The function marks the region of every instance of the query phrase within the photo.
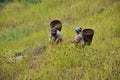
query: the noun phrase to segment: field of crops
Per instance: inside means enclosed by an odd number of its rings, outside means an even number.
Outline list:
[[[0,2],[0,80],[120,80],[120,0],[22,0],[11,0],[11,2],[2,2],[2,0]],[[76,25],[82,27],[83,29],[90,28],[94,30],[94,34],[92,44],[83,48],[79,46],[75,48],[75,45],[70,43],[70,39],[71,40],[75,38],[75,29]],[[56,19],[62,21],[62,28],[63,42],[61,47],[54,45],[48,44],[48,40],[50,31],[50,25],[49,25],[51,21]]]

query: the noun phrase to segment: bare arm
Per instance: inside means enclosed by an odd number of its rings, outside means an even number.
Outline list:
[[[50,33],[49,42],[50,43],[52,39],[52,35]]]

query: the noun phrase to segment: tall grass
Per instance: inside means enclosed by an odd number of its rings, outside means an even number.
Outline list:
[[[120,1],[118,0],[88,0],[90,1],[84,0],[49,0],[51,1],[46,0],[42,0],[42,3],[36,3],[36,4],[28,2],[19,2],[17,0],[12,3],[5,5],[0,11],[0,65],[0,79],[3,80],[119,80],[120,78],[120,53],[120,35],[119,37],[120,31],[120,25],[119,21],[120,13],[119,7]],[[76,48],[74,44],[70,44],[69,41],[75,37],[74,27],[81,26],[83,29],[88,28],[92,28],[95,32],[91,46],[87,46],[83,49],[80,47]],[[57,45],[51,45],[47,43],[48,41],[49,33],[50,29],[49,24],[53,19],[58,19],[62,21],[63,27],[62,31],[63,37],[63,43],[60,49]],[[22,56],[21,60],[16,59],[18,54]],[[31,70],[30,63],[35,62],[35,64]]]

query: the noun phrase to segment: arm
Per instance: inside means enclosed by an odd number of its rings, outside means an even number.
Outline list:
[[[81,38],[79,36],[75,39],[75,43],[79,43],[81,40]]]
[[[50,35],[49,39],[49,43],[51,43],[52,37],[51,33]]]
[[[76,36],[75,40],[69,41],[72,43],[79,43],[81,40],[82,39],[78,36]]]

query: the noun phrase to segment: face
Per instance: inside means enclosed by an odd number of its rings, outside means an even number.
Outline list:
[[[80,33],[76,30],[75,30],[78,35]]]
[[[51,35],[54,36],[56,36],[57,32],[57,31],[54,27],[51,31]]]

